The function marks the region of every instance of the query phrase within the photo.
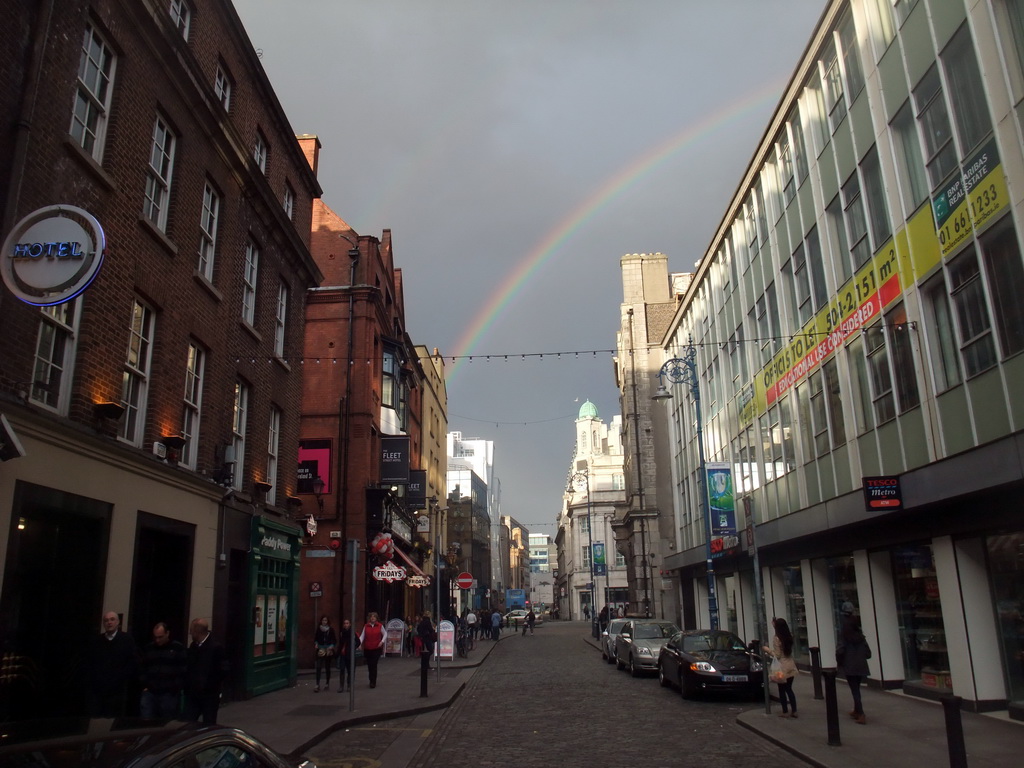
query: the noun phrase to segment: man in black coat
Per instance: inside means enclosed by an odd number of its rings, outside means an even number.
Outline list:
[[[151,719],[155,718],[172,719],[178,717],[187,661],[187,652],[184,644],[172,639],[167,625],[161,622],[153,628],[153,642],[146,646],[143,653],[141,681],[143,689],[140,702],[140,713],[143,718]]]
[[[194,619],[189,631],[193,642],[188,648],[185,678],[185,696],[184,719],[197,722],[201,718],[204,724],[216,724],[224,672],[224,648],[213,640],[208,623],[205,619]]]
[[[87,708],[89,717],[115,718],[126,715],[127,692],[129,685],[135,681],[138,673],[138,659],[136,646],[131,636],[120,630],[120,619],[117,613],[108,610],[103,617],[103,632],[94,638],[90,652],[91,667],[89,671],[90,681],[87,696]]]

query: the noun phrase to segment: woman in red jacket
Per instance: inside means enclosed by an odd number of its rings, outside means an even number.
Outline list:
[[[369,677],[370,688],[376,688],[378,663],[383,651],[386,637],[384,627],[380,622],[377,612],[368,613],[367,621],[362,630],[359,637],[359,644],[363,650]]]

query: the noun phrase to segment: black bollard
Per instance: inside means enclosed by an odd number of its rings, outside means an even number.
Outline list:
[[[940,697],[944,712],[950,768],[967,768],[966,750],[961,717],[961,697],[953,695]]]
[[[428,675],[430,667],[430,652],[421,652],[420,696],[421,697],[428,697]]]
[[[821,671],[824,680],[828,744],[830,746],[841,746],[836,686],[836,668],[828,668]]]
[[[809,650],[811,659],[813,688],[814,692],[813,699],[818,700],[823,699],[821,677],[820,648],[812,646]]]

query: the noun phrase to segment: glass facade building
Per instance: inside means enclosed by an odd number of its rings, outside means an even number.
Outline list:
[[[665,415],[673,497],[675,550],[664,565],[678,582],[684,627],[705,626],[710,618],[704,551],[713,537],[720,619],[734,621],[742,635],[758,638],[758,617],[786,616],[796,635],[798,662],[817,645],[824,665],[831,666],[842,604],[850,602],[858,612],[873,649],[872,680],[927,697],[953,692],[975,711],[1006,709],[1023,718],[1024,519],[1020,514],[1024,475],[1020,448],[1024,431],[1024,262],[1020,249],[1024,179],[1024,4],[1016,0],[842,0],[828,4],[735,194],[683,293],[653,366],[696,349],[705,460],[731,466],[735,495],[748,505],[755,527],[767,607],[757,612],[751,559],[742,534],[708,537],[703,513],[694,401],[686,384],[675,384]],[[880,501],[864,491],[870,480],[894,491]],[[729,578],[738,585],[736,606],[722,598]]]

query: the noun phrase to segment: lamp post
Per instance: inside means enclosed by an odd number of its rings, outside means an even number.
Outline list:
[[[587,496],[588,547],[589,555],[588,559],[590,580],[589,587],[591,598],[590,604],[591,612],[592,633],[595,638],[600,637],[597,628],[596,602],[594,584],[594,562],[591,508],[591,496],[589,480],[589,472],[585,470],[580,470],[571,474],[569,478],[569,485],[567,489],[572,494],[576,483],[581,483],[585,485]]]
[[[719,620],[712,549],[711,517],[706,485],[706,466],[703,442],[699,383],[696,365],[696,349],[691,336],[688,346],[682,356],[666,361],[658,373],[659,387],[652,399],[658,401],[663,401],[674,397],[664,384],[666,377],[671,384],[685,383],[689,385],[695,407],[696,421],[696,437],[698,452],[700,497],[705,527],[706,563],[708,598],[711,629],[719,629]]]

